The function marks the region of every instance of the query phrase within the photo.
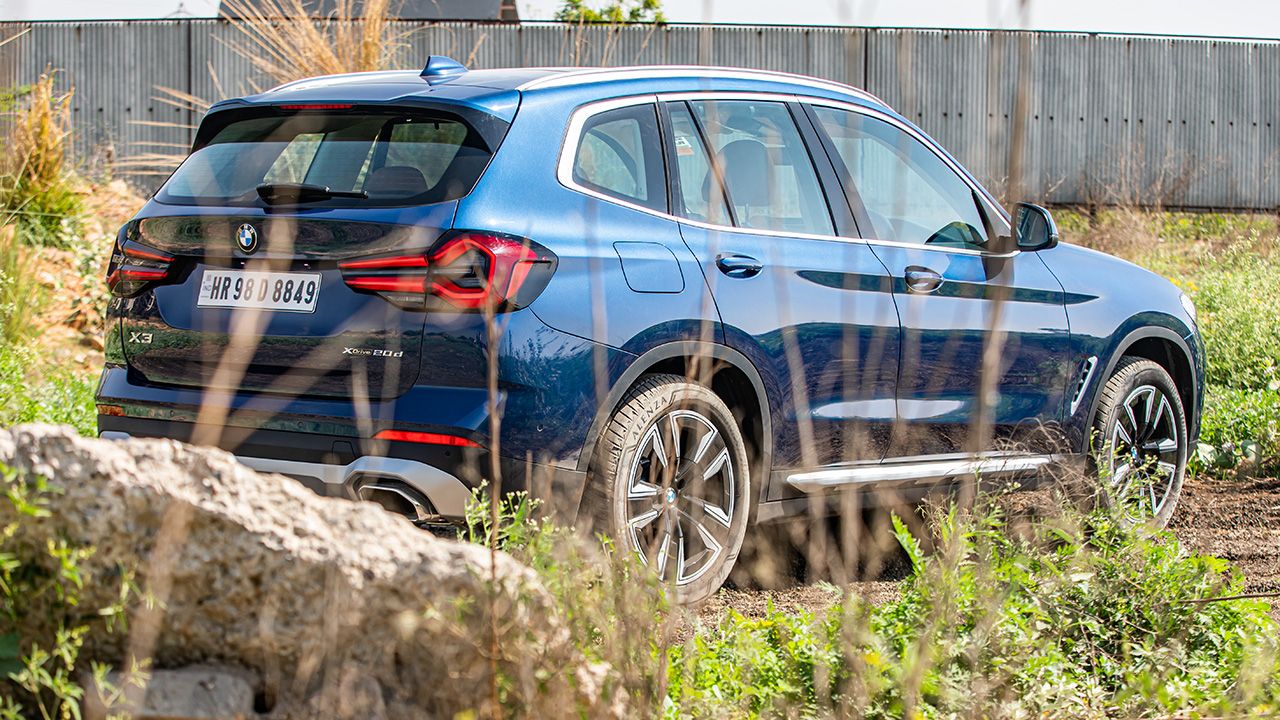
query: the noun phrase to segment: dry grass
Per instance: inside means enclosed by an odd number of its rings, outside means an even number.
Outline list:
[[[1121,205],[1083,209],[1060,208],[1053,212],[1064,240],[1112,254],[1145,266],[1171,278],[1198,272],[1234,247],[1248,245],[1252,253],[1264,258],[1272,257],[1280,227],[1276,216],[1244,213],[1171,212]]]
[[[7,176],[20,179],[30,187],[32,192],[43,192],[65,180],[68,149],[71,136],[71,102],[74,90],[59,94],[55,87],[55,72],[48,67],[30,88],[20,108],[15,112],[6,137],[7,152],[0,160],[0,168]]]
[[[395,66],[404,44],[404,34],[394,29],[395,16],[391,9],[390,0],[338,0],[334,14],[324,18],[306,19],[310,14],[303,0],[267,0],[251,3],[240,0],[229,0],[224,7],[224,15],[240,35],[239,42],[231,42],[231,48],[252,63],[254,69],[274,82],[283,83],[314,76],[382,70]]]
[[[68,160],[72,135],[71,102],[74,91],[58,92],[55,72],[48,67],[36,82],[26,89],[15,110],[8,116],[4,134],[6,152],[0,159],[0,201],[20,240],[33,244],[65,244],[74,229],[71,225],[79,218],[81,201]]]
[[[314,18],[303,0],[265,0],[250,3],[243,0],[227,0],[222,15],[239,35],[227,44],[231,50],[249,62],[257,75],[272,84],[281,84],[311,77],[389,69],[398,66],[408,32],[397,30],[390,0],[338,0],[336,10],[328,17]],[[147,143],[113,165],[116,170],[131,176],[167,177],[186,157],[189,149],[185,144]],[[202,117],[212,102],[179,89],[157,86],[155,101],[188,111],[191,117]],[[195,125],[187,123],[141,121],[136,124],[195,131]],[[262,91],[261,81],[249,79],[247,91]],[[227,96],[215,75],[213,79],[219,96]]]

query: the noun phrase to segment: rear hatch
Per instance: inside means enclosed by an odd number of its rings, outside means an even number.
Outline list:
[[[419,376],[429,312],[350,284],[339,264],[380,256],[424,256],[451,227],[458,199],[469,192],[489,161],[497,140],[483,137],[465,117],[442,110],[349,106],[328,104],[240,108],[210,115],[202,125],[194,152],[168,180],[142,214],[123,229],[109,271],[113,292],[120,297],[125,356],[132,371],[155,383],[337,397],[395,397],[409,388]]]

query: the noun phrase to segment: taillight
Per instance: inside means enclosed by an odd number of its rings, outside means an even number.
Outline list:
[[[470,439],[458,436],[437,433],[394,430],[384,430],[377,433],[374,438],[389,441],[449,446],[454,447],[481,448],[483,446]]]
[[[174,259],[173,255],[141,244],[131,240],[121,238],[117,242],[109,267],[107,281],[108,288],[114,295],[125,297],[135,295],[149,284],[167,279]]]
[[[432,249],[421,255],[405,255],[345,261],[339,264],[345,282],[353,289],[377,293],[399,306],[414,309],[446,309],[472,311],[484,310],[505,311],[526,306],[542,291],[554,270],[556,259],[553,253],[527,239],[481,232],[468,231],[448,234]]]

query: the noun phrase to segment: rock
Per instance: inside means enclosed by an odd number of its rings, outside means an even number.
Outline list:
[[[86,720],[102,720],[113,714],[126,713],[135,720],[242,720],[255,717],[253,688],[244,673],[210,666],[194,666],[175,670],[158,670],[145,677],[145,696],[130,704],[113,704],[112,708],[103,704],[102,698],[110,695],[110,691],[89,685],[85,693]],[[108,674],[107,682],[111,688],[131,689],[130,681],[120,671]]]
[[[55,537],[97,549],[81,566],[86,578],[81,607],[106,607],[120,588],[120,567],[136,571],[138,584],[159,602],[136,604],[126,634],[95,633],[87,639],[82,666],[94,659],[124,668],[126,658],[152,659],[153,667],[174,668],[203,663],[245,668],[260,679],[256,690],[275,717],[315,717],[316,702],[325,703],[324,714],[374,718],[395,708],[410,708],[420,716],[488,715],[492,684],[491,639],[498,635],[497,661],[505,705],[519,714],[610,716],[626,714],[625,698],[607,697],[614,670],[588,664],[571,644],[549,596],[532,571],[505,554],[433,536],[374,505],[320,497],[288,478],[258,473],[237,463],[229,453],[163,440],[105,441],[78,437],[68,428],[30,425],[0,430],[0,462],[28,475],[43,476],[62,491],[52,496],[49,517],[19,521],[14,545],[40,548]],[[16,519],[11,505],[0,501],[0,528]]]

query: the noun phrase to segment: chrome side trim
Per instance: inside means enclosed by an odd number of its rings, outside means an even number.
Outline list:
[[[934,247],[887,240],[764,230],[715,224],[692,220],[636,204],[580,185],[573,180],[573,167],[582,130],[588,119],[597,114],[624,107],[661,102],[691,100],[757,100],[819,104],[863,113],[892,124],[916,138],[934,153],[983,199],[993,221],[1004,223],[1006,230],[1012,231],[1003,210],[992,203],[986,191],[974,183],[965,172],[943,154],[938,153],[936,146],[926,137],[890,115],[866,107],[825,99],[776,93],[707,91],[637,95],[594,102],[578,107],[570,117],[557,166],[557,178],[561,185],[575,192],[646,214],[710,231],[773,237],[822,240],[922,250],[951,254],[999,258],[1013,257],[1022,251],[1015,249],[1009,252],[998,253],[974,249]]]
[[[1023,455],[997,454],[986,456],[974,456],[964,459],[871,465],[823,470],[793,474],[786,479],[789,484],[807,493],[816,493],[835,488],[884,482],[927,482],[940,481],[976,475],[1001,475],[1033,471],[1055,462],[1053,455]]]
[[[393,458],[367,456],[359,458],[347,465],[341,465],[236,456],[240,463],[259,471],[319,479],[327,485],[347,485],[354,478],[362,475],[400,480],[424,495],[440,515],[450,519],[464,519],[466,505],[471,496],[470,490],[457,477],[438,468],[415,461]]]
[[[867,238],[862,241],[871,245],[938,252],[961,255],[977,256],[995,258],[1005,258],[1012,257],[1020,253],[1020,249],[999,253],[975,249],[940,247],[929,245],[877,239],[873,238]]]
[[[807,76],[777,71],[757,70],[711,66],[683,65],[660,65],[617,68],[581,68],[531,80],[517,87],[519,91],[560,87],[584,82],[603,82],[636,79],[716,79],[771,80],[790,83],[800,86],[847,94],[888,107],[884,101],[865,90],[841,83]]]

